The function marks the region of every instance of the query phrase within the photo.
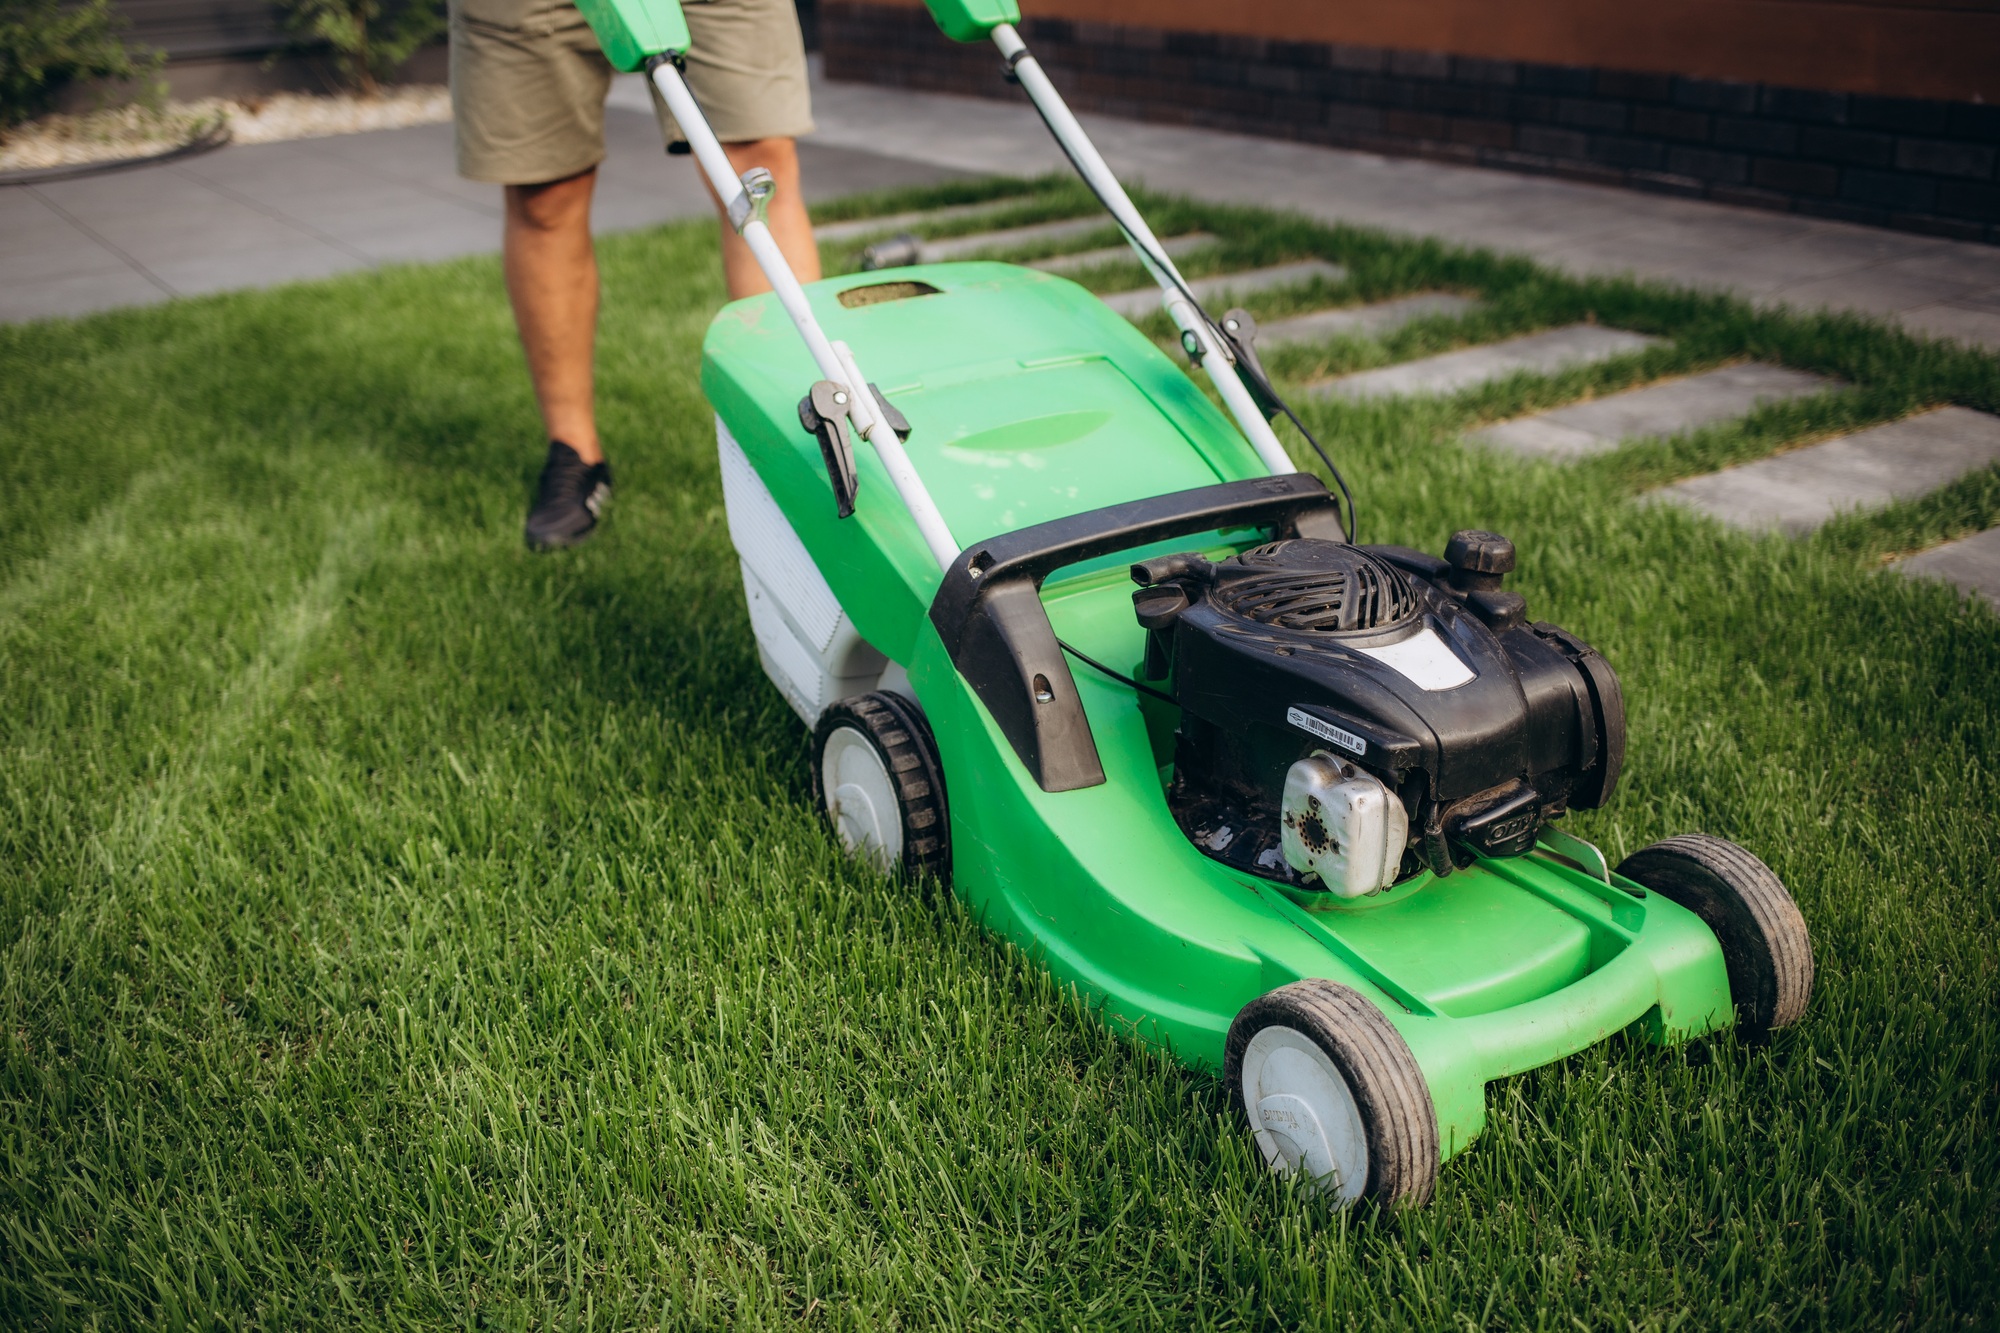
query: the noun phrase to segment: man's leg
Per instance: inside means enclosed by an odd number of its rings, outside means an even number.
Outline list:
[[[525,529],[529,545],[539,550],[572,545],[589,535],[611,490],[610,468],[604,461],[594,416],[594,339],[599,300],[599,277],[589,225],[595,168],[556,181],[506,187],[503,258],[505,277],[532,383],[551,445]]]
[[[820,258],[800,189],[800,172],[795,140],[784,136],[723,145],[737,175],[759,166],[771,172],[777,185],[766,219],[773,235],[799,281],[812,282],[821,277]],[[750,248],[728,221],[726,210],[709,186],[721,225],[723,259],[728,292],[732,300],[770,290]]]
[[[594,418],[594,341],[599,301],[599,278],[590,229],[590,211],[596,171],[592,168],[568,178],[543,184],[506,186],[503,249],[505,279],[532,382],[549,440],[566,442],[586,464],[597,464],[603,456]]]

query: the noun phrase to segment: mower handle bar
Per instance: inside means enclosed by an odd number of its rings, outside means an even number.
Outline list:
[[[1230,482],[1129,501],[1002,534],[971,545],[948,566],[928,616],[957,669],[981,700],[1039,786],[1051,793],[1103,784],[1106,779],[1076,684],[1039,595],[1042,582],[1060,567],[1159,541],[1242,527],[1266,527],[1303,536],[1337,536],[1340,520],[1327,491],[1316,475],[1298,472]]]
[[[1104,204],[1162,293],[1163,303],[1196,364],[1205,369],[1246,438],[1273,475],[1298,471],[1236,369],[1235,356],[1193,299],[1186,282],[1118,180],[1010,22],[1000,22],[990,29],[991,37],[1013,75],[1080,176]]]
[[[771,186],[768,174],[757,170],[738,175],[682,77],[676,52],[645,56],[643,67],[685,136],[695,157],[812,357],[821,377],[850,388],[852,424],[873,448],[935,561],[948,571],[961,550],[848,345],[829,340],[763,217]],[[1106,207],[1162,293],[1165,308],[1195,360],[1207,372],[1247,440],[1274,476],[1298,471],[1237,370],[1235,356],[1190,293],[1182,275],[1010,22],[995,22],[988,31],[1012,73],[1075,168]]]

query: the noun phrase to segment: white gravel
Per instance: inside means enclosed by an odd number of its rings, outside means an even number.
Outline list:
[[[180,146],[227,118],[234,143],[257,143],[330,136],[451,121],[449,89],[436,85],[406,85],[389,89],[373,99],[347,94],[325,96],[287,93],[245,100],[210,98],[188,103],[170,102],[157,111],[135,105],[79,115],[51,115],[17,128],[0,141],[0,172],[52,167],[151,155]]]

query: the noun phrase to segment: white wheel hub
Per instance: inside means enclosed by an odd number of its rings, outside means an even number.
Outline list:
[[[822,752],[821,779],[829,815],[847,851],[886,874],[901,861],[904,840],[895,783],[875,745],[853,727],[836,726],[828,736]]]
[[[1344,1204],[1358,1199],[1368,1180],[1368,1155],[1360,1112],[1346,1079],[1316,1043],[1295,1029],[1276,1024],[1259,1029],[1247,1046],[1242,1063],[1243,1101],[1250,1111],[1254,1136],[1269,1166],[1281,1174],[1302,1170]]]

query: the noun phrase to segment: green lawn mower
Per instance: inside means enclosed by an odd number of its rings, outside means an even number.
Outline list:
[[[1669,1043],[1734,1024],[1758,1033],[1799,1019],[1814,976],[1807,929],[1784,885],[1750,852],[1704,834],[1669,838],[1610,868],[1598,850],[1557,826],[1564,813],[1610,800],[1624,759],[1625,715],[1618,679],[1604,658],[1504,587],[1515,548],[1493,532],[1459,531],[1441,555],[1351,541],[1353,508],[1292,462],[1270,424],[1290,412],[1261,369],[1247,313],[1207,314],[1014,30],[1015,0],[927,0],[948,37],[990,41],[1153,278],[1192,362],[1211,378],[1226,415],[1142,334],[1075,283],[997,262],[920,265],[798,284],[762,221],[770,177],[734,174],[678,71],[688,34],[675,0],[584,0],[582,7],[616,66],[647,71],[775,290],[725,307],[706,335],[702,382],[715,409],[728,519],[763,667],[812,732],[813,788],[847,849],[884,870],[935,876],[1088,1000],[1105,1021],[1227,1080],[1269,1165],[1305,1174],[1336,1201],[1423,1202],[1444,1159],[1480,1133],[1486,1085],[1632,1028]]]

